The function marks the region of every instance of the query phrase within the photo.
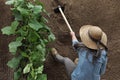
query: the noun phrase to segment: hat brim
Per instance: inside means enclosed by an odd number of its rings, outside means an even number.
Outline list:
[[[97,49],[97,45],[96,42],[93,41],[89,36],[88,31],[90,27],[94,27],[91,25],[85,25],[81,27],[79,32],[82,43],[83,42],[85,46],[91,49]],[[101,41],[106,47],[107,45],[107,37],[105,33],[103,32],[102,36]],[[100,49],[101,49],[105,48],[101,45],[100,44]]]

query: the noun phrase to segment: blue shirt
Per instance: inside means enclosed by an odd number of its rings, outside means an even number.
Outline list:
[[[78,53],[79,59],[78,64],[74,71],[72,72],[71,77],[72,80],[100,80],[100,76],[105,73],[107,61],[107,55],[106,57],[107,53],[106,50],[103,49],[101,52],[101,54],[100,58],[98,58],[96,62],[94,64],[92,63],[93,59],[93,52],[87,48],[83,47],[83,48],[76,49]],[[73,40],[73,46],[78,43],[80,43],[76,40]]]

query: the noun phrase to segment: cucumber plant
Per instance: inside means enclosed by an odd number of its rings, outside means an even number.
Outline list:
[[[44,62],[46,58],[47,50],[48,52],[47,45],[48,43],[55,40],[55,36],[54,35],[51,31],[49,27],[46,25],[47,21],[47,19],[41,14],[46,14],[47,16],[47,13],[44,8],[43,4],[38,0],[8,0],[4,3],[7,5],[9,5],[11,6],[11,10],[13,14],[14,18],[14,21],[10,23],[12,24],[9,26],[7,26],[1,29],[3,35],[4,34],[9,36],[12,35],[14,36],[14,40],[13,41],[9,43],[8,48],[9,46],[9,51],[13,56],[13,57],[7,64],[9,67],[14,69],[14,80],[47,80],[47,78],[46,74],[43,74],[44,64]]]

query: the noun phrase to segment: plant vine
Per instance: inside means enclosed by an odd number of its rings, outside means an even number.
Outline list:
[[[38,0],[7,0],[5,4],[10,5],[11,5],[11,10],[12,12],[14,17],[14,21],[12,22],[10,26],[7,26],[1,29],[3,35],[4,34],[9,36],[11,35],[15,36],[15,39],[11,42],[10,42],[8,46],[9,46],[9,52],[14,56],[7,64],[9,67],[14,69],[14,80],[23,80],[23,78],[27,80],[47,80],[47,78],[46,74],[43,74],[44,64],[43,64],[46,58],[45,59],[48,48],[47,50],[46,45],[50,42],[55,40],[55,36],[54,35],[51,31],[49,27],[46,25],[47,21],[47,19],[41,15],[43,14],[41,13],[45,13],[46,15],[46,12],[42,3]]]

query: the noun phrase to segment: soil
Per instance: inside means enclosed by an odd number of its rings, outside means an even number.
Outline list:
[[[86,25],[88,24],[93,25],[100,26],[105,33],[107,34],[108,38],[108,45],[109,51],[108,56],[109,58],[107,68],[105,75],[102,76],[102,80],[120,80],[120,61],[119,63],[120,57],[120,35],[119,37],[120,31],[120,8],[119,10],[120,5],[120,1],[118,0],[74,0],[60,0],[64,5],[65,3],[65,10],[64,12],[72,28],[79,40],[80,40],[79,35],[79,29],[82,25]],[[48,25],[51,29],[54,34],[55,34],[56,38],[55,42],[54,42],[49,45],[49,47],[53,47],[57,48],[58,52],[63,56],[65,56],[71,58],[73,61],[77,56],[77,55],[74,51],[71,45],[71,38],[69,34],[69,30],[66,25],[61,15],[62,14],[55,14],[53,11],[53,10],[56,6],[52,0],[39,0],[45,5],[45,9],[46,9],[50,16],[51,17],[46,17],[49,21]],[[12,39],[5,36],[3,36],[0,31],[0,55],[3,55],[1,56],[0,57],[0,80],[12,80],[12,70],[9,68],[8,68],[6,64],[8,60],[12,57],[8,52],[8,46],[7,48],[8,42]],[[64,65],[55,61],[52,57],[50,53],[49,53],[45,62],[45,66],[44,73],[46,73],[48,77],[48,80],[68,80],[65,70],[65,69]],[[12,16],[9,7],[4,4],[5,0],[1,0],[0,3],[0,28],[9,25],[12,20]]]

